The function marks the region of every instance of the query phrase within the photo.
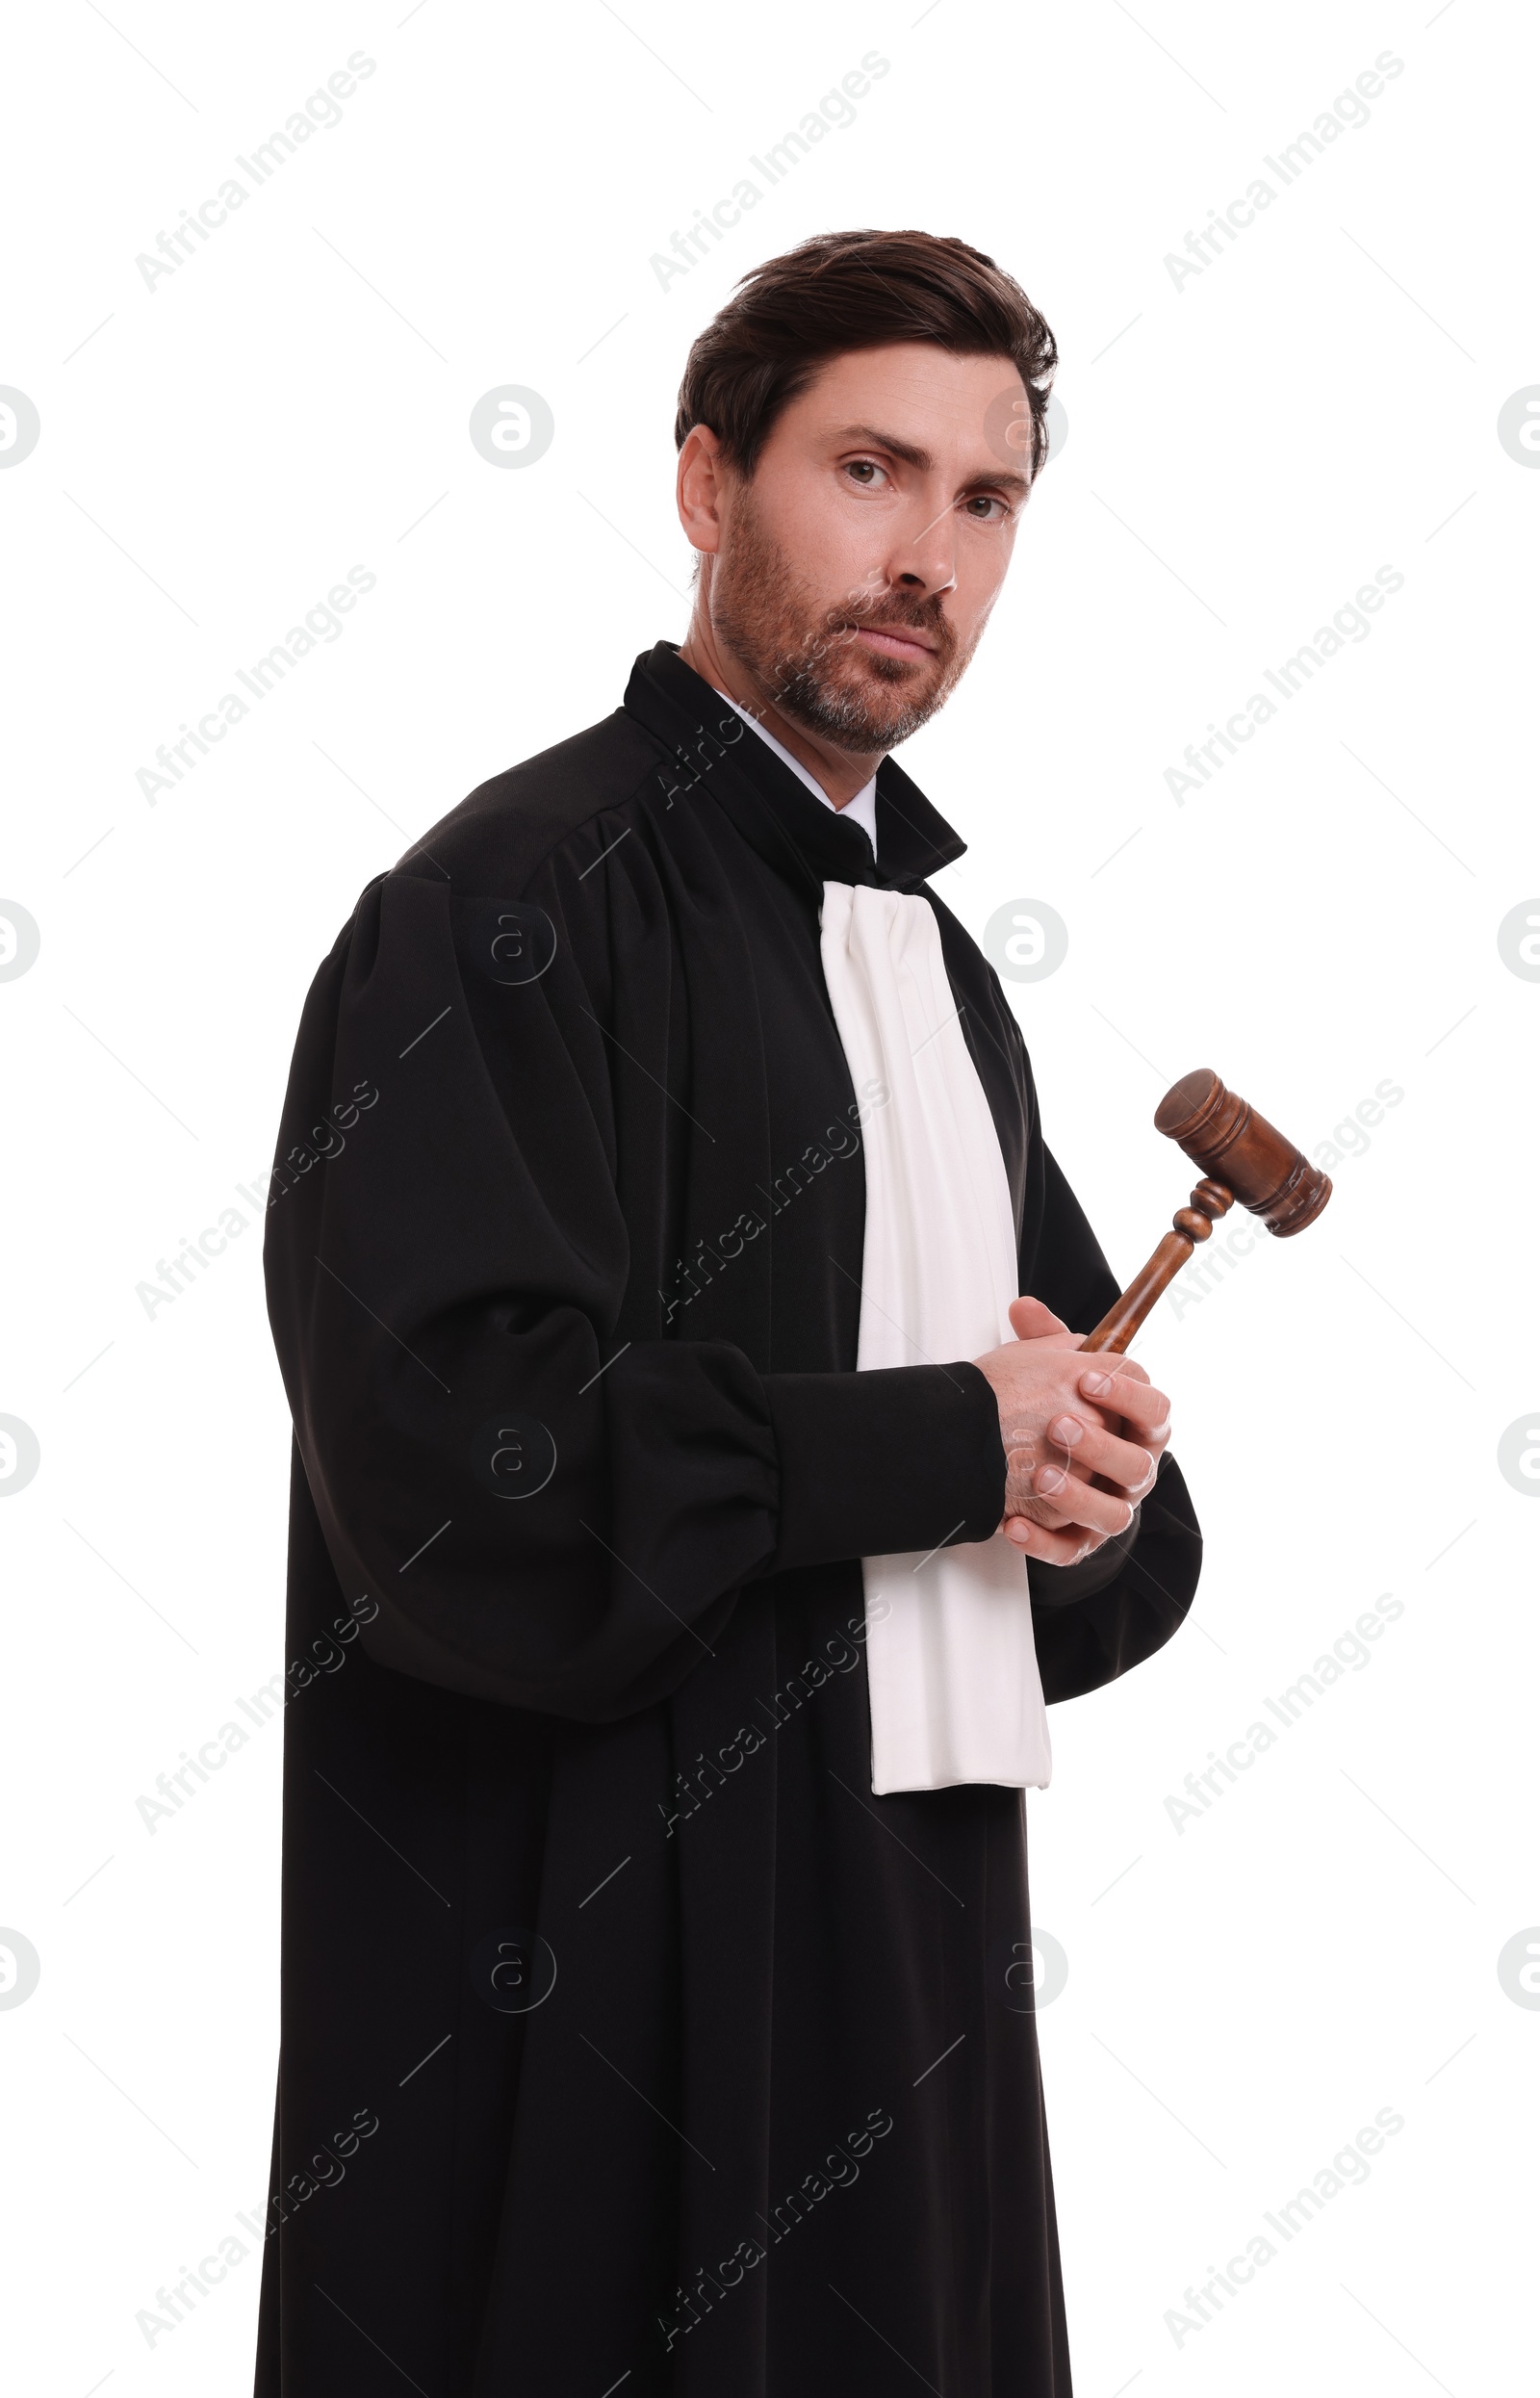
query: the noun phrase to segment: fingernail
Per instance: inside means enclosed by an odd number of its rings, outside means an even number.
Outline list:
[[[1082,1379],[1081,1389],[1086,1395],[1094,1398],[1099,1397],[1111,1387],[1112,1376],[1098,1370],[1089,1371]]]
[[[1064,1488],[1066,1478],[1062,1470],[1052,1467],[1046,1467],[1040,1470],[1036,1485],[1039,1491],[1046,1495],[1054,1495]]]
[[[1050,1428],[1050,1436],[1065,1447],[1073,1447],[1082,1437],[1084,1428],[1078,1419],[1069,1415],[1064,1415],[1054,1420]]]

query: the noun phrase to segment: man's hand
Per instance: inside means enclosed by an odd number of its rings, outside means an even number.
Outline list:
[[[1169,1438],[1169,1401],[1150,1384],[1143,1368],[1119,1357],[1104,1365],[1076,1357],[1083,1341],[1039,1301],[1023,1297],[1013,1303],[1009,1317],[1018,1338],[974,1360],[996,1393],[1008,1468],[1002,1531],[1027,1555],[1058,1565],[1077,1562],[1130,1523],[1134,1506],[1153,1484],[1159,1457]]]

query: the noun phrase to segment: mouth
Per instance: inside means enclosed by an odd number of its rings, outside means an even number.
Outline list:
[[[857,638],[878,654],[913,662],[922,662],[935,655],[935,644],[910,628],[903,631],[860,626],[857,630]]]

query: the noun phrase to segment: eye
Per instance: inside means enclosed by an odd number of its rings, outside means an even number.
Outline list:
[[[877,462],[867,457],[847,462],[844,472],[858,482],[859,487],[870,490],[878,488],[877,477],[886,478],[886,471]]]
[[[1006,501],[997,495],[974,494],[965,502],[965,509],[976,522],[988,524],[999,523],[1009,520],[1013,512]],[[980,511],[997,511],[993,515]]]

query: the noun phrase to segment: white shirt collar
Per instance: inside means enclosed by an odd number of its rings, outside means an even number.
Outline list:
[[[722,693],[729,704],[761,737],[824,806],[834,811],[834,804],[810,773],[759,720],[728,694]],[[876,775],[836,812],[858,823],[867,836],[875,860],[877,849],[875,808],[876,794]]]

